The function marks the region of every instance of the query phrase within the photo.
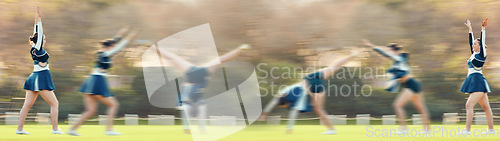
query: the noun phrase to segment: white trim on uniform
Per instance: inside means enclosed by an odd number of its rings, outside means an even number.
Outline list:
[[[34,86],[34,91],[40,91],[39,88],[38,80],[38,76],[37,74],[35,79]]]
[[[491,90],[488,82],[484,79],[483,79],[485,83],[487,91],[487,92],[491,92]]]

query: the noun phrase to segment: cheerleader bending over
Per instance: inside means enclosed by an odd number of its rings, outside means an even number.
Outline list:
[[[280,105],[286,104],[290,104],[290,113],[289,120],[286,133],[292,133],[294,121],[297,116],[299,111],[302,112],[307,112],[311,110],[315,112],[315,113],[324,124],[328,130],[321,134],[335,134],[337,133],[329,119],[327,117],[327,113],[324,109],[325,97],[325,90],[326,88],[323,81],[325,79],[329,79],[339,67],[346,63],[350,61],[350,59],[356,56],[359,52],[353,52],[352,54],[346,57],[341,59],[334,64],[326,68],[321,69],[313,73],[308,74],[302,81],[294,85],[290,86],[286,89],[282,90],[279,95],[272,100],[266,107],[259,120],[265,120],[267,116],[274,106],[280,102]]]

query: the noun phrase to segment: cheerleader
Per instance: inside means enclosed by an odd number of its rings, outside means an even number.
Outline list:
[[[203,99],[203,95],[202,90],[208,83],[207,78],[209,74],[213,72],[218,64],[231,60],[237,56],[242,50],[246,50],[250,49],[250,46],[246,44],[242,44],[236,49],[224,55],[217,59],[214,59],[200,66],[196,66],[189,62],[176,55],[169,52],[160,52],[161,55],[167,60],[176,68],[186,75],[186,82],[182,84],[180,106],[176,109],[183,110],[181,113],[183,124],[184,131],[187,135],[191,133],[187,120],[193,117],[197,117],[200,119],[206,118],[206,105]],[[200,125],[200,133],[205,133],[205,121],[199,119]]]
[[[425,129],[423,133],[429,133],[430,127],[429,116],[427,108],[426,108],[423,95],[421,91],[421,83],[415,78],[410,74],[410,68],[408,64],[408,53],[401,53],[401,48],[398,44],[392,43],[385,47],[383,46],[378,46],[365,39],[363,39],[364,44],[373,48],[377,52],[393,61],[393,66],[387,71],[394,76],[389,82],[389,87],[385,90],[392,92],[397,92],[400,90],[400,86],[402,87],[402,91],[397,97],[393,104],[393,107],[397,115],[400,126],[399,131],[396,132],[396,134],[406,134],[408,130],[406,122],[406,114],[404,108],[408,101],[412,101],[415,107],[422,115],[423,125]]]
[[[304,88],[305,88],[305,81],[303,81],[290,86],[289,86],[284,89],[279,91],[279,95],[273,98],[270,102],[265,108],[262,114],[258,120],[259,121],[263,121],[267,120],[267,117],[273,108],[277,105],[281,107],[287,107],[288,105],[289,113],[289,117],[288,124],[285,132],[289,134],[292,133],[294,124],[297,117],[299,113],[311,112],[313,109],[313,107],[311,103],[311,98]]]
[[[350,61],[350,59],[358,55],[358,52],[354,51],[348,56],[339,60],[339,61],[329,67],[321,69],[313,73],[308,74],[302,81],[286,88],[286,89],[280,91],[278,96],[273,99],[265,108],[259,120],[261,121],[266,120],[267,116],[274,106],[278,104],[284,106],[289,105],[289,111],[290,109],[289,117],[290,119],[288,123],[286,133],[292,133],[295,120],[298,115],[298,112],[305,112],[314,111],[315,113],[328,129],[326,132],[320,134],[337,134],[336,130],[335,130],[330,121],[327,117],[328,113],[324,110],[325,94],[325,87],[323,79],[327,79],[332,76],[337,69],[344,64]]]
[[[482,73],[483,66],[485,62],[487,56],[486,52],[485,35],[485,28],[488,23],[488,19],[485,19],[482,23],[481,37],[477,39],[474,39],[472,27],[469,19],[465,24],[469,29],[469,41],[471,52],[471,57],[467,60],[468,70],[468,74],[461,88],[461,92],[468,94],[470,94],[465,106],[466,106],[466,128],[459,134],[471,134],[470,131],[474,113],[474,107],[478,102],[485,112],[489,129],[483,134],[494,134],[493,121],[493,116],[491,108],[489,104],[488,93],[492,91],[488,83],[484,77]]]
[[[32,46],[30,52],[32,58],[34,62],[34,69],[31,75],[27,79],[24,85],[24,89],[26,90],[25,100],[22,108],[19,115],[19,120],[18,127],[15,134],[31,134],[28,132],[24,131],[23,127],[28,113],[30,109],[33,105],[39,93],[45,101],[49,104],[51,108],[50,112],[51,116],[52,130],[51,134],[64,134],[58,126],[58,101],[53,91],[55,88],[51,76],[49,69],[49,55],[44,49],[46,42],[45,36],[43,30],[40,11],[39,7],[36,9],[35,18],[34,33],[29,39]]]
[[[72,126],[68,132],[69,135],[80,136],[76,130],[89,118],[95,115],[97,110],[98,102],[101,102],[108,107],[107,114],[108,117],[106,127],[105,135],[121,135],[121,133],[115,132],[113,129],[113,121],[119,107],[119,104],[112,93],[110,92],[106,77],[108,71],[111,67],[112,63],[111,58],[117,53],[124,48],[137,33],[137,30],[133,31],[126,37],[122,40],[122,36],[128,31],[129,27],[123,27],[113,39],[109,39],[101,42],[103,50],[98,52],[96,55],[97,57],[93,71],[90,76],[83,84],[78,91],[85,94],[83,96],[86,110],[82,114],[81,118]]]

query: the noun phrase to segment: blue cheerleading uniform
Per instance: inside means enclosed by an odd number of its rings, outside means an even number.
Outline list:
[[[299,113],[310,112],[314,109],[313,105],[311,103],[311,96],[307,93],[308,88],[304,88],[306,87],[304,83],[297,83],[279,91],[280,96],[278,97],[274,97],[270,102],[263,110],[263,112],[265,112],[269,113],[276,105],[285,106],[288,104],[289,114],[289,118],[288,122],[287,129],[293,129],[293,126],[297,117]]]
[[[374,50],[380,54],[392,60],[393,60],[393,64],[389,70],[387,72],[393,75],[393,77],[388,80],[386,90],[390,92],[398,92],[401,88],[401,87],[410,89],[412,91],[416,94],[420,92],[421,90],[421,85],[419,81],[417,79],[413,78],[408,79],[406,82],[401,83],[398,79],[399,79],[409,74],[411,70],[408,64],[409,56],[409,54],[405,53],[400,53],[400,55],[395,55],[391,53],[386,52],[385,50],[378,47],[374,47]]]
[[[492,91],[489,84],[482,74],[483,65],[484,65],[487,55],[486,56],[485,41],[485,31],[483,30],[481,31],[480,46],[480,52],[474,52],[472,48],[473,42],[474,42],[474,38],[473,33],[469,33],[469,41],[472,55],[471,56],[467,61],[468,69],[468,74],[462,86],[460,91],[465,93],[482,92],[488,93]]]
[[[34,62],[34,69],[32,73],[27,79],[25,82],[23,89],[33,91],[39,91],[46,90],[51,91],[55,89],[50,72],[48,58],[49,60],[49,55],[43,48],[43,39],[44,37],[42,24],[43,23],[39,22],[34,26],[34,33],[37,33],[38,35],[37,39],[37,43],[32,44],[32,48],[30,49],[30,53],[32,58]],[[39,63],[47,63],[45,64],[47,65],[43,66]]]
[[[325,88],[323,80],[324,74],[321,72],[315,72],[307,75],[303,78],[307,81],[308,85],[308,88],[311,93],[320,93],[324,92]]]
[[[311,96],[306,92],[302,85],[296,85],[288,86],[287,88],[282,90],[278,93],[283,94],[285,94],[279,100],[279,101],[278,105],[282,105],[281,106],[289,104],[288,107],[290,109],[294,108],[300,111],[301,113],[308,112],[312,111],[313,107],[313,106],[310,101]]]
[[[193,66],[189,68],[189,69],[185,74],[187,83],[183,84],[180,95],[180,98],[179,105],[186,104],[192,107],[189,114],[190,116],[195,117],[198,115],[199,111],[199,106],[205,104],[203,100],[203,94],[202,89],[205,88],[208,82],[207,78],[209,74],[209,73],[208,69],[204,67],[199,67]]]
[[[99,52],[96,54],[97,58],[92,72],[89,78],[87,78],[78,91],[86,94],[99,95],[100,95],[104,97],[110,97],[114,96],[109,89],[109,86],[106,78],[108,70],[112,67],[112,59],[111,61],[112,56],[121,50],[127,45],[129,41],[128,40],[124,40],[120,42],[120,38],[115,37],[113,40],[116,42],[119,42],[114,48],[108,51],[104,52]]]

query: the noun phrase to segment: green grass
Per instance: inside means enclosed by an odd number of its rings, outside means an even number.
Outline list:
[[[149,141],[164,140],[188,141],[192,139],[191,135],[184,134],[180,125],[170,126],[141,125],[135,126],[116,125],[114,129],[125,134],[120,136],[107,136],[103,135],[104,131],[104,126],[100,125],[85,125],[80,128],[79,133],[83,135],[78,137],[66,135],[50,135],[51,125],[31,125],[25,125],[25,130],[32,133],[31,135],[15,135],[16,125],[0,125],[0,140],[17,141],[69,141],[86,141],[90,140],[97,141],[126,141],[147,140]],[[442,137],[440,133],[436,133],[434,137],[400,137],[396,136],[390,137],[366,137],[372,133],[367,132],[367,126],[345,125],[334,126],[338,130],[338,135],[322,135],[318,133],[325,131],[324,126],[314,125],[296,125],[293,134],[284,134],[285,126],[252,125],[243,130],[219,140],[226,141],[240,141],[284,140],[282,141],[297,140],[301,141],[308,140],[357,140],[361,141],[370,140],[381,140],[385,141],[400,140],[413,140],[417,141],[438,140],[451,140],[455,141],[478,140],[498,140],[500,136],[497,132],[496,137],[461,137],[449,135],[448,137]],[[447,129],[462,129],[464,125],[434,125]],[[376,125],[371,125],[375,129],[396,129],[398,126]],[[487,129],[486,125],[473,125],[473,129]],[[413,125],[409,127],[413,129],[421,129],[421,126]],[[70,127],[67,125],[61,125],[61,128],[65,131]],[[210,129],[207,133],[210,134]]]

